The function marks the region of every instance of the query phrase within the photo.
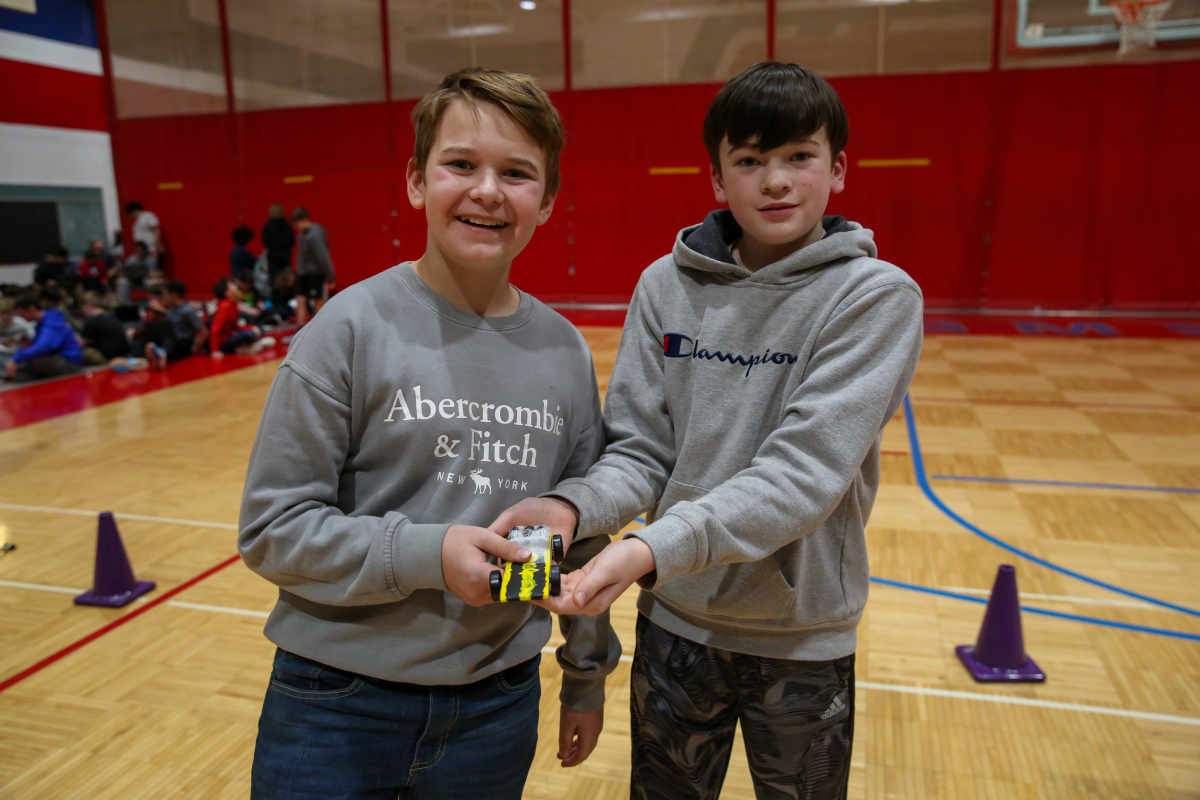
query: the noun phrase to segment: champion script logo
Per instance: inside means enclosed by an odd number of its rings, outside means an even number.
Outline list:
[[[783,365],[796,363],[798,357],[789,353],[781,352],[772,352],[769,347],[762,355],[747,356],[740,354],[728,353],[718,350],[711,351],[700,346],[700,342],[680,333],[666,333],[664,337],[664,356],[671,358],[683,358],[717,360],[746,367],[745,377],[749,376],[751,369],[760,364],[770,364]]]

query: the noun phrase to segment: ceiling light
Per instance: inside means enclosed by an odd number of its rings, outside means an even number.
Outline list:
[[[536,9],[537,5],[534,0],[521,0],[519,6],[522,10],[531,11]]]

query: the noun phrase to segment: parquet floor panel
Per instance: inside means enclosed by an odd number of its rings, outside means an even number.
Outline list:
[[[953,647],[975,641],[984,606],[961,598],[985,599],[999,563],[1015,563],[1025,606],[1059,614],[1200,636],[1200,619],[1091,585],[997,548],[938,510],[919,484],[903,412],[884,430],[881,484],[867,536],[873,576],[917,588],[875,584],[860,628],[856,734],[850,790],[855,800],[1145,798],[1200,798],[1200,641],[1025,612],[1025,648],[1050,676],[1046,684],[976,685],[957,660]],[[913,411],[931,489],[955,514],[1024,552],[1140,594],[1200,610],[1200,341],[929,336],[913,387]],[[70,592],[90,585],[97,510],[113,510],[139,577],[159,582],[153,598],[233,555],[241,481],[274,364],[260,364],[0,433],[0,534],[19,548],[0,558],[0,681],[130,611],[75,607]],[[260,632],[277,590],[237,562],[0,694],[0,798],[246,798],[256,727],[273,650]],[[606,725],[599,747],[585,765],[565,771],[556,764],[559,669],[550,657],[542,663],[540,745],[525,793],[530,800],[621,800],[629,795],[629,662],[623,661],[609,680]],[[603,392],[615,359],[619,329],[585,328]],[[737,800],[754,797],[739,739],[722,797]],[[613,606],[614,627],[629,649],[637,613],[632,593]]]

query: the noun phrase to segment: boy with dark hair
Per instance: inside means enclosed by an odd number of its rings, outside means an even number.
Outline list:
[[[122,324],[116,317],[106,311],[96,294],[88,293],[79,307],[86,319],[79,334],[84,343],[84,358],[87,363],[95,365],[105,364],[128,355],[130,346]]]
[[[147,280],[151,273],[157,270],[157,260],[149,251],[148,246],[145,242],[137,241],[134,245],[134,252],[129,255],[120,266],[116,275],[116,287],[121,304],[131,304],[131,289],[145,288]]]
[[[124,208],[125,214],[133,220],[132,238],[135,242],[140,242],[146,244],[147,252],[157,260],[162,252],[162,233],[159,219],[156,214],[148,210],[138,201],[129,201]]]
[[[307,210],[299,205],[292,212],[291,219],[299,233],[297,244],[295,292],[297,299],[297,322],[302,328],[308,321],[308,300],[312,299],[314,307],[313,314],[319,312],[327,300],[335,281],[335,273],[326,232],[323,226],[312,221]]]
[[[203,334],[204,324],[196,310],[186,299],[187,285],[181,280],[169,280],[148,290],[151,297],[147,307],[147,319],[135,335],[132,345],[134,355],[144,355],[155,370],[164,370],[168,363],[188,357],[201,348],[204,342]]]
[[[69,275],[70,265],[68,250],[64,247],[59,246],[47,252],[42,261],[35,269],[33,276],[34,283],[40,286],[52,285],[61,281]]]
[[[605,550],[566,580],[554,610],[596,613],[637,580],[642,587],[631,688],[633,798],[710,798],[719,795],[739,718],[758,798],[845,798],[852,746],[856,630],[867,597],[868,569],[864,529],[878,487],[881,432],[899,406],[916,366],[922,339],[922,296],[915,282],[897,267],[878,260],[871,232],[838,216],[823,216],[830,194],[844,190],[848,128],[844,107],[822,78],[797,65],[766,62],[747,69],[723,86],[710,106],[703,128],[716,200],[730,207],[679,233],[672,253],[648,267],[634,293],[606,400],[607,450],[585,478],[564,481],[547,497],[523,501],[498,518],[492,529],[535,521],[576,530],[576,538],[616,532],[647,509],[648,524]]]
[[[253,271],[257,259],[247,246],[253,239],[255,235],[253,230],[247,226],[241,225],[233,230],[231,235],[234,245],[230,253],[230,262],[231,274],[236,276],[244,270]]]
[[[215,357],[232,354],[247,355],[254,355],[275,344],[274,337],[264,337],[260,328],[252,325],[240,324],[239,303],[239,289],[237,283],[223,276],[214,286],[214,296],[219,299],[219,304],[210,321],[210,354]]]
[[[84,289],[88,292],[104,292],[108,278],[111,260],[105,252],[103,239],[93,238],[84,253],[78,268],[78,274]]]
[[[5,366],[6,378],[16,379],[23,370],[29,377],[42,378],[63,375],[78,371],[84,364],[82,350],[74,332],[67,322],[62,312],[54,307],[43,310],[37,296],[31,294],[20,297],[14,304],[15,313],[29,322],[36,323],[35,334],[32,343],[16,351]]]
[[[32,340],[35,335],[35,326],[24,318],[15,314],[16,297],[0,297],[0,352],[10,354],[27,342]]]
[[[524,602],[491,603],[489,556],[524,563],[531,553],[481,526],[519,497],[552,489],[562,478],[584,475],[604,445],[598,391],[586,342],[564,318],[508,283],[512,262],[550,215],[559,182],[557,158],[563,143],[562,124],[548,97],[529,76],[469,68],[449,76],[413,109],[416,149],[406,171],[409,201],[427,217],[425,254],[343,290],[296,336],[269,393],[249,465],[241,513],[239,547],[248,567],[281,587],[265,633],[279,647],[259,726],[252,777],[253,798],[413,798],[518,800],[536,749],[540,689],[539,656],[550,635],[550,614]],[[558,753],[564,767],[581,763],[594,748],[603,723],[604,677],[617,663],[621,649],[605,617],[561,619],[566,641],[557,651],[563,674]],[[596,539],[571,547],[566,558],[583,563],[607,541]]]

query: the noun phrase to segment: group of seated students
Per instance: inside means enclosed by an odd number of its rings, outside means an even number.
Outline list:
[[[34,271],[33,278],[37,286],[54,286],[69,291],[78,285],[88,291],[103,294],[114,291],[122,303],[131,303],[131,292],[144,288],[161,276],[158,270],[158,259],[149,249],[145,242],[136,242],[133,251],[126,257],[122,246],[116,244],[110,251],[101,238],[93,238],[79,261],[73,261],[65,247],[57,247],[47,252]]]
[[[214,287],[214,302],[197,304],[187,300],[187,284],[177,279],[148,284],[144,305],[123,304],[111,294],[88,290],[82,282],[75,282],[67,292],[52,281],[46,285],[29,287],[5,287],[0,300],[0,373],[7,380],[32,380],[66,375],[90,366],[108,366],[118,372],[165,369],[170,362],[207,352],[217,359],[232,354],[254,354],[275,344],[274,337],[264,336],[262,327],[281,321],[256,300],[249,274],[236,279],[221,278]]]

